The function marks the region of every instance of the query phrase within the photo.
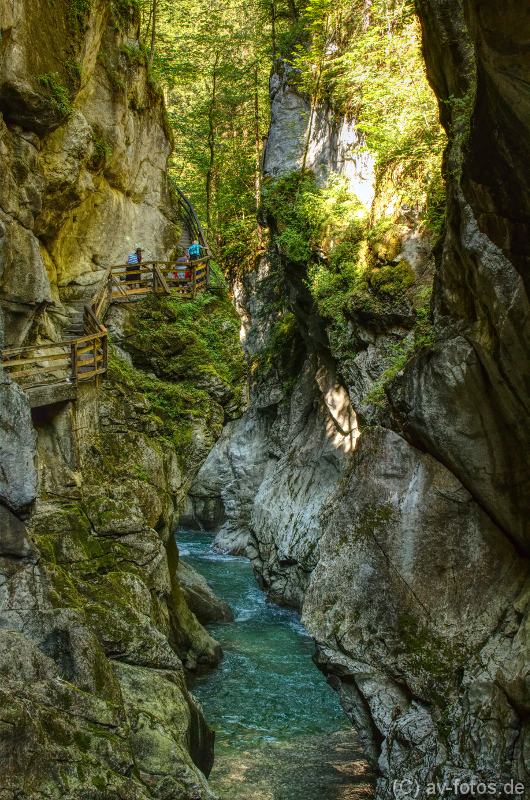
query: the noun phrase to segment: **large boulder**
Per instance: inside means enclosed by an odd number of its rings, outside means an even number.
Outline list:
[[[183,595],[188,606],[202,624],[213,622],[231,622],[235,619],[231,608],[226,602],[217,597],[207,581],[195,570],[183,561],[179,560],[176,576]]]

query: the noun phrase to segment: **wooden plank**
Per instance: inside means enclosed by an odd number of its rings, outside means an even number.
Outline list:
[[[19,355],[25,353],[29,353],[38,350],[53,349],[62,346],[69,346],[71,342],[71,338],[67,340],[62,340],[58,342],[38,344],[21,348],[11,348],[5,349],[2,353],[2,357],[6,356]]]
[[[156,262],[152,261],[143,261],[138,264],[124,264],[114,265],[110,268],[114,273],[118,270],[132,270],[134,268],[144,269]]]
[[[46,368],[40,368],[32,370],[27,370],[11,373],[10,376],[13,380],[23,377],[35,375],[40,375],[47,374],[51,372],[64,370],[70,365],[70,359],[64,367],[56,365],[52,367]]]
[[[112,277],[114,283],[117,287],[120,293],[123,295],[125,294],[124,290],[121,285],[120,281],[117,280],[114,274]]]
[[[77,343],[72,341],[71,350],[71,371],[73,379],[77,379]]]
[[[78,361],[80,356],[85,355],[88,353],[92,353],[94,349],[94,347],[93,346],[90,346],[80,349],[77,350]]]
[[[165,294],[169,294],[170,292],[169,288],[161,271],[158,264],[154,264],[153,271],[161,285],[161,289]]]
[[[78,378],[78,382],[83,382],[90,379],[96,375],[103,374],[104,374],[105,370],[103,368],[99,368],[89,373],[85,373],[81,374]]]
[[[2,361],[2,367],[5,369],[17,366],[26,365],[33,363],[36,363],[40,361],[50,361],[54,360],[63,359],[67,357],[67,351],[58,354],[50,355],[42,355],[24,359],[19,359],[7,361]]]
[[[102,326],[98,318],[94,313],[90,306],[85,305],[84,310],[84,315],[85,317],[84,322],[85,328],[92,328],[91,333],[97,333],[101,330]]]
[[[77,353],[78,356],[82,356],[86,353],[91,353],[94,348],[94,344],[90,344],[85,347],[78,348]]]
[[[100,372],[102,369],[103,361],[101,357],[97,363],[91,361],[83,362],[82,364],[78,364],[77,371],[77,377],[86,375],[90,371]]]
[[[94,311],[95,316],[99,318],[100,313],[105,301],[105,297],[102,297],[98,304],[96,304]]]
[[[94,356],[94,349],[95,348],[91,347],[87,350],[77,350],[77,359],[79,362],[84,361],[89,361],[93,360]],[[101,348],[96,346],[95,350],[98,357],[98,359],[101,354]]]
[[[85,336],[79,338],[75,340],[79,346],[85,342],[93,341],[107,336],[107,329],[102,326],[103,330],[98,333],[92,333]]]
[[[152,271],[149,271],[149,273],[144,273],[145,277],[141,277],[141,273],[139,278],[129,277],[125,280],[121,280],[120,283],[121,286],[125,286],[132,283],[144,283],[152,280]]]
[[[99,301],[101,296],[105,290],[109,275],[111,274],[111,266],[105,272],[105,273],[101,280],[96,293],[91,300],[89,305],[96,307]]]
[[[102,349],[103,362],[102,366],[105,372],[107,371],[108,367],[108,337],[103,338]]]
[[[133,289],[125,290],[127,295],[130,296],[136,294],[145,294],[150,292],[151,291],[150,287],[142,287],[144,288],[137,289]]]
[[[77,356],[78,364],[86,361],[90,361],[94,360],[93,349],[92,347],[89,351],[77,351]],[[97,358],[102,358],[100,351],[99,353],[99,348],[96,348],[97,354]]]
[[[51,356],[45,356],[25,359],[21,359],[16,361],[4,363],[2,365],[4,369],[19,366],[29,366],[51,361],[60,361],[69,358],[69,353],[65,352]]]

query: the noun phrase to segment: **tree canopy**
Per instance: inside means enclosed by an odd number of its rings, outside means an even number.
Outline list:
[[[372,154],[376,175],[376,197],[371,216],[384,214],[385,200],[392,195],[400,203],[417,210],[434,229],[440,226],[442,203],[441,156],[444,140],[434,96],[427,82],[421,51],[420,29],[411,0],[245,0],[179,0],[143,0],[141,34],[149,53],[153,75],[163,85],[175,146],[169,171],[180,187],[190,196],[207,228],[210,244],[226,269],[239,270],[249,266],[263,242],[256,216],[261,197],[260,166],[262,143],[269,126],[269,75],[283,58],[299,69],[299,90],[309,96],[312,108],[325,103],[340,117],[346,116],[364,134],[364,147]]]

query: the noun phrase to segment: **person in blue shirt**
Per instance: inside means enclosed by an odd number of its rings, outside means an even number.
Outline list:
[[[142,251],[140,246],[136,246],[134,252],[128,256],[127,263],[126,271],[128,274],[128,279],[138,281],[141,279],[140,273],[134,271],[134,265],[138,264],[142,262]],[[129,283],[129,288],[135,288],[137,287]]]
[[[196,239],[189,248],[188,253],[191,261],[197,261],[201,256],[201,247]]]

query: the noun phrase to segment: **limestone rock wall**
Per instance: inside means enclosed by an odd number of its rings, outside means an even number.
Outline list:
[[[241,355],[236,338],[237,323],[228,317],[229,299],[210,298],[210,317],[199,320],[202,328],[212,324],[212,306],[218,310],[226,360],[233,360],[233,385],[223,383],[205,359],[212,378],[210,393],[197,389],[189,396],[177,377],[168,381],[173,350],[164,359],[152,332],[148,337],[151,349],[144,343],[146,321],[166,315],[174,322],[174,298],[150,300],[111,312],[112,328],[122,347],[110,347],[110,369],[101,384],[80,384],[76,401],[62,401],[30,409],[27,395],[14,384],[5,383],[2,407],[1,604],[2,672],[5,706],[2,716],[3,781],[8,797],[56,797],[58,792],[84,798],[85,786],[94,786],[107,798],[213,798],[206,781],[213,759],[213,735],[187,685],[188,675],[212,669],[221,658],[220,646],[202,626],[186,600],[203,620],[230,618],[231,612],[189,568],[182,566],[173,534],[196,472],[221,431],[225,414],[234,416],[235,397],[244,402],[245,370],[237,370]],[[179,351],[181,370],[196,368],[193,336],[181,326],[173,329],[167,323],[161,340]],[[152,359],[150,375],[133,365],[133,359]],[[200,414],[193,407],[200,396]]]
[[[339,480],[358,433],[356,421],[347,393],[337,376],[335,365],[324,346],[325,332],[315,312],[312,301],[299,276],[293,276],[297,302],[305,307],[296,313],[304,332],[293,336],[282,351],[275,354],[265,371],[256,381],[251,381],[250,408],[241,419],[229,423],[204,463],[190,489],[185,521],[192,524],[194,519],[211,528],[223,522],[214,542],[214,548],[249,555],[261,585],[270,599],[300,609],[310,573],[318,561],[318,543],[322,534],[318,514],[321,504]],[[269,353],[275,327],[282,316],[269,313],[275,293],[273,268],[266,257],[236,288],[236,297],[242,321],[242,343],[247,355],[254,357]],[[286,393],[285,380],[291,380],[291,389]]]
[[[385,424],[396,432],[369,429],[360,437],[345,480],[330,499],[322,516],[321,560],[312,575],[304,607],[304,620],[321,647],[317,661],[337,688],[346,711],[362,731],[383,775],[378,785],[379,797],[393,797],[393,781],[405,778],[418,783],[421,798],[432,780],[493,782],[501,793],[505,782],[517,779],[527,787],[527,698],[514,689],[527,683],[528,568],[527,555],[527,435],[528,301],[524,281],[526,203],[515,212],[507,196],[524,196],[525,177],[514,172],[511,152],[519,152],[527,137],[520,127],[525,98],[516,101],[517,84],[529,71],[523,45],[530,34],[527,20],[519,6],[506,6],[493,0],[482,4],[428,1],[418,3],[428,75],[440,99],[441,116],[451,142],[444,161],[448,191],[446,232],[437,256],[433,300],[436,343],[408,364],[386,390],[391,417]]]
[[[319,182],[324,182],[331,174],[338,174],[346,178],[355,191],[360,201],[369,206],[373,197],[374,187],[373,165],[369,154],[360,152],[361,137],[353,123],[335,114],[330,107],[316,106],[310,132],[311,105],[310,98],[297,89],[297,70],[285,62],[281,62],[270,78],[271,110],[271,122],[263,160],[263,173],[265,179],[277,176],[282,173],[300,169],[306,152],[306,168],[314,172]]]
[[[2,234],[0,297],[4,316],[4,346],[19,346],[30,337],[57,338],[72,322],[81,301],[90,297],[107,266],[122,263],[135,244],[142,244],[145,259],[166,257],[175,246],[176,207],[169,192],[165,170],[170,149],[162,97],[147,75],[147,60],[136,39],[138,20],[134,4],[112,4],[105,0],[85,5],[63,0],[55,5],[53,15],[43,4],[5,0],[2,4],[2,30],[0,91],[2,179],[0,202]]]
[[[213,761],[213,736],[196,701],[187,689],[186,672],[210,669],[221,658],[220,646],[210,637],[187,606],[177,577],[178,553],[172,533],[193,474],[186,474],[173,446],[161,435],[162,421],[154,416],[145,397],[110,379],[99,390],[93,385],[82,386],[76,403],[66,402],[26,411],[34,447],[31,457],[37,472],[33,491],[19,498],[26,519],[24,523],[2,504],[1,597],[3,715],[2,719],[3,780],[6,797],[56,797],[58,792],[78,797],[92,797],[90,785],[108,797],[162,798],[168,796],[213,798],[205,780]],[[17,436],[22,452],[29,451],[21,410],[26,396],[20,391],[18,419],[10,416],[11,405],[3,405],[4,418],[17,433],[2,432],[2,464],[10,480],[10,451]],[[4,492],[15,506],[12,493]]]

